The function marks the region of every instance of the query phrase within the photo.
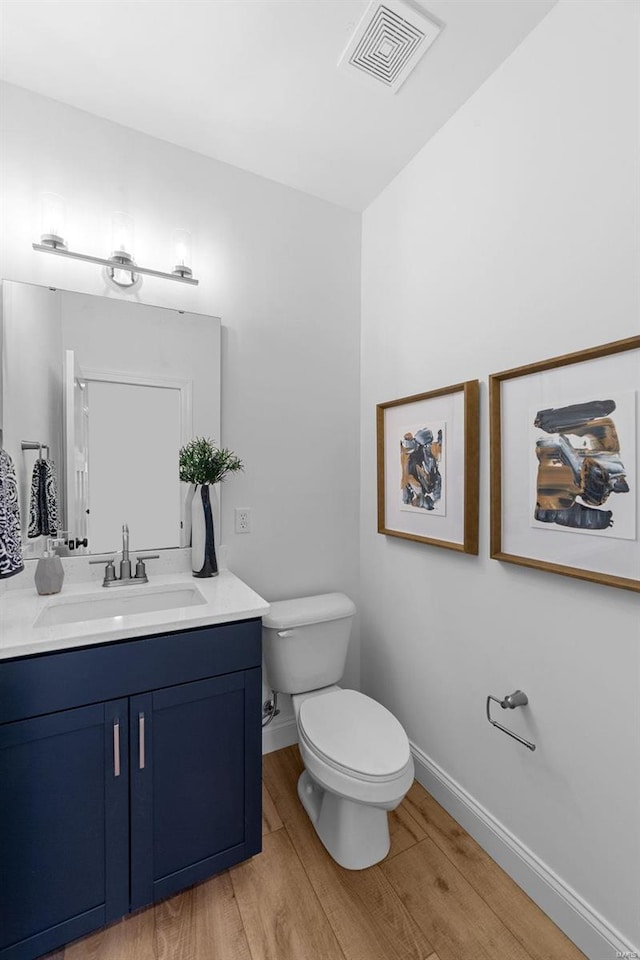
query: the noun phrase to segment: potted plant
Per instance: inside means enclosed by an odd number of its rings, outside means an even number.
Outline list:
[[[217,506],[217,495],[213,485],[223,481],[227,475],[244,469],[243,462],[231,451],[225,448],[219,448],[208,438],[196,437],[179,450],[179,477],[181,481],[195,485],[191,505],[191,532],[192,566],[194,576],[203,578],[217,575],[218,570],[215,546],[214,513],[212,502]]]

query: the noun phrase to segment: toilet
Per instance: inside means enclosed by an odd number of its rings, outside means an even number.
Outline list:
[[[263,647],[268,681],[275,692],[291,694],[299,738],[299,747],[305,769],[298,780],[298,795],[323,844],[336,862],[347,869],[360,870],[379,862],[388,854],[390,842],[387,812],[401,804],[414,779],[414,766],[406,733],[397,719],[385,707],[359,692],[337,686],[344,670],[355,606],[345,594],[333,593],[272,603],[268,614],[263,617]]]

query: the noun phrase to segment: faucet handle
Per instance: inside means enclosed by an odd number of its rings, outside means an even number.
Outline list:
[[[136,555],[136,563],[135,580],[147,580],[146,570],[144,561],[146,560],[159,558],[160,554],[143,554],[139,555]]]
[[[112,582],[116,582],[116,573],[114,563],[114,557],[110,557],[105,560],[104,558],[95,560],[90,560],[89,564],[100,564],[105,563],[105,569],[104,573],[103,586],[106,586]]]

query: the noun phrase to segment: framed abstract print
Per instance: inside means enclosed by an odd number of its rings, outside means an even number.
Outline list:
[[[640,337],[637,336],[491,375],[490,380],[491,454],[491,554],[493,558],[611,586],[640,591],[640,505],[638,481],[638,390],[640,386]]]
[[[479,383],[475,380],[383,403],[377,405],[378,532],[471,554],[478,553]]]

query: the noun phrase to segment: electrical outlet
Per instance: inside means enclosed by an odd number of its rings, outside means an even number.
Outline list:
[[[235,534],[251,533],[251,517],[249,508],[235,508]]]

